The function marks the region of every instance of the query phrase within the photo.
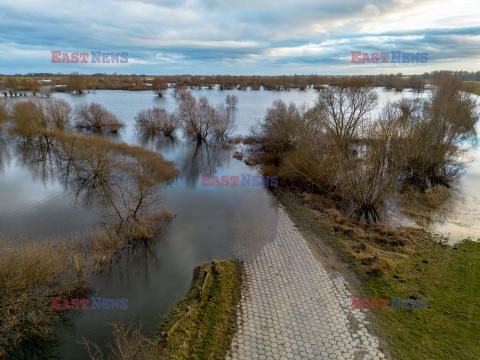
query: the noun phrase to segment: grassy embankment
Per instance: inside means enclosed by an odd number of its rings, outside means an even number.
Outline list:
[[[396,297],[418,299],[427,299],[429,308],[425,310],[368,310],[376,313],[379,320],[382,333],[389,342],[391,351],[395,359],[409,360],[414,359],[478,359],[480,352],[480,304],[478,300],[480,296],[480,243],[465,241],[453,247],[438,242],[425,231],[408,229],[397,231],[385,225],[378,225],[374,231],[368,233],[334,211],[314,209],[307,196],[303,198],[288,192],[279,195],[280,200],[286,207],[295,220],[333,246],[362,278],[365,294],[357,295],[366,298],[389,298]]]
[[[185,298],[178,302],[168,317],[163,322],[156,335],[150,338],[142,334],[141,327],[132,323],[127,325],[121,324],[116,324],[114,333],[115,339],[111,347],[111,353],[109,359],[121,360],[140,359],[144,360],[173,359],[219,359],[224,359],[236,327],[237,313],[237,306],[240,296],[242,273],[242,266],[239,261],[231,260],[223,260],[195,267],[191,286]],[[97,346],[86,343],[91,359],[104,359],[102,352]]]
[[[191,287],[186,297],[176,305],[171,314],[164,323],[160,331],[160,335],[163,353],[173,359],[223,359],[229,346],[236,324],[237,313],[236,306],[240,296],[241,274],[241,264],[237,261],[225,260],[223,261],[214,261],[212,265],[204,264],[195,269]]]

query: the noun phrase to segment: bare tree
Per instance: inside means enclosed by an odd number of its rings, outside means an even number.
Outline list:
[[[413,75],[415,76],[411,76],[408,80],[408,86],[414,90],[415,91],[419,92],[423,90],[425,86],[425,80],[421,77],[417,75]]]
[[[68,90],[78,94],[81,94],[86,90],[87,86],[87,77],[84,75],[79,75],[79,74],[75,72],[68,76],[67,80],[67,84]]]
[[[154,135],[158,133],[162,133],[166,136],[172,136],[179,125],[179,121],[176,115],[170,114],[163,108],[153,107],[155,108],[140,111],[135,117],[136,123],[136,130],[145,134],[149,134]]]
[[[237,106],[239,101],[237,96],[228,94],[226,97],[225,102],[228,108],[231,109],[235,109]]]
[[[90,103],[90,105],[85,104],[81,104],[76,107],[75,112],[76,127],[98,132],[106,130],[113,132],[117,132],[121,128],[125,126],[122,122],[120,122],[116,116],[107,110],[101,105],[97,103]]]
[[[468,93],[462,92],[463,86],[459,80],[451,78],[440,81],[432,90],[430,99],[423,103],[409,103],[403,102],[396,105],[402,110],[401,130],[402,134],[403,146],[409,149],[408,156],[404,165],[404,173],[406,181],[422,190],[435,185],[441,185],[448,186],[454,178],[463,168],[464,164],[461,160],[462,153],[466,150],[467,140],[476,138],[475,128],[479,118],[475,100]]]
[[[268,156],[268,161],[278,163],[284,153],[292,150],[296,148],[302,118],[299,110],[296,105],[292,103],[288,105],[281,100],[276,100],[268,110],[264,120],[260,125],[258,129],[254,130],[254,134],[260,146],[262,153]]]
[[[209,105],[208,101],[204,96],[197,101],[190,91],[186,91],[181,96],[177,112],[179,118],[182,124],[183,131],[187,137],[194,138],[198,143],[207,142],[207,138],[211,133],[212,122],[214,121],[215,109]]]
[[[357,150],[354,156],[340,158],[341,168],[339,172],[338,183],[339,192],[342,197],[352,202],[354,214],[358,221],[361,217],[375,221],[380,219],[378,210],[386,200],[390,199],[396,191],[396,187],[402,168],[406,148],[399,147],[397,129],[399,114],[391,106],[386,108],[378,120],[364,124],[360,131],[362,142],[356,146]]]
[[[376,106],[377,96],[372,87],[361,83],[345,84],[347,86],[333,86],[324,88],[320,90],[318,100],[316,106],[317,107],[318,121],[322,123],[322,126],[328,137],[338,149],[346,156],[349,151],[349,146],[357,135],[357,132],[367,119],[369,112]]]
[[[49,99],[44,101],[44,108],[45,116],[49,119],[50,127],[54,129],[66,130],[71,124],[72,113],[72,109],[70,105],[65,101],[61,99]]]
[[[217,142],[222,145],[224,145],[228,138],[235,128],[235,116],[233,112],[230,108],[225,108],[221,105],[217,107],[213,121],[212,129],[213,128],[212,134],[215,142]]]
[[[153,91],[155,91],[159,97],[162,97],[167,89],[168,89],[168,83],[164,82],[164,80],[160,77],[155,77],[152,82],[152,87]]]

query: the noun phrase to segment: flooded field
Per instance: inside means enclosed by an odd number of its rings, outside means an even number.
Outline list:
[[[266,243],[274,234],[277,204],[267,190],[258,186],[234,187],[201,187],[201,174],[240,176],[244,174],[257,175],[257,170],[232,157],[234,149],[222,150],[204,146],[198,147],[181,139],[171,140],[148,140],[137,135],[134,130],[134,117],[140,111],[157,105],[173,112],[178,104],[170,92],[160,99],[150,91],[135,92],[103,90],[83,95],[57,94],[53,96],[66,100],[73,106],[94,101],[104,106],[127,125],[114,139],[158,151],[168,160],[173,161],[181,173],[180,177],[166,187],[158,200],[176,216],[163,232],[152,241],[127,250],[120,259],[94,278],[93,283],[97,295],[106,298],[128,298],[128,310],[71,311],[69,323],[57,327],[58,343],[47,348],[45,358],[59,357],[73,359],[86,359],[83,347],[78,341],[83,338],[93,341],[102,347],[112,340],[112,323],[118,320],[134,318],[142,322],[147,332],[152,332],[162,319],[185,293],[188,288],[193,268],[203,262],[235,256],[235,248],[250,239],[264,238]],[[0,143],[0,232],[17,237],[63,237],[101,225],[102,206],[94,199],[86,200],[83,192],[68,185],[48,161],[24,146],[16,139],[2,137]],[[456,195],[439,215],[432,227],[433,231],[449,237],[452,242],[480,235],[480,153],[476,150],[471,153],[473,159],[455,190]],[[316,91],[237,91],[204,90],[192,90],[194,96],[206,96],[212,105],[223,103],[227,94],[235,94],[240,100],[236,111],[236,134],[247,135],[252,127],[264,116],[268,107],[277,99],[311,106],[316,100]],[[380,105],[405,97],[426,96],[405,91],[401,93],[377,90]],[[273,230],[258,236],[254,223],[260,223]]]

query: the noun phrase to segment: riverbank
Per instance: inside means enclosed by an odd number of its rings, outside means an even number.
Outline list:
[[[242,263],[235,260],[215,260],[210,264],[206,263],[194,269],[191,285],[186,296],[176,304],[169,316],[165,318],[155,335],[151,338],[144,335],[141,328],[133,323],[127,324],[115,324],[115,340],[110,347],[112,351],[108,358],[117,360],[128,359],[218,359],[224,359],[236,329],[237,313],[237,305],[239,301],[242,281]],[[103,351],[93,344],[87,343],[87,348],[91,359],[104,359]]]
[[[235,329],[237,316],[237,304],[239,300],[242,277],[241,263],[233,260],[223,260],[200,266],[195,269],[192,284],[186,298],[178,302],[171,314],[165,321],[159,331],[159,335],[162,352],[167,358],[184,359],[223,359],[230,344]]]
[[[390,351],[395,359],[477,359],[480,352],[480,345],[477,340],[480,335],[480,306],[476,300],[480,295],[480,243],[466,241],[452,247],[436,241],[428,233],[406,229],[396,232],[385,226],[359,239],[358,235],[363,229],[339,224],[340,219],[335,220],[331,212],[312,208],[311,203],[306,199],[287,191],[282,191],[277,194],[280,201],[300,227],[316,234],[339,253],[342,258],[348,261],[361,278],[365,293],[359,296],[371,299],[389,299],[394,298],[413,299],[427,299],[429,309],[370,309],[378,319],[381,333],[388,339]],[[388,244],[395,240],[402,240],[402,246]]]

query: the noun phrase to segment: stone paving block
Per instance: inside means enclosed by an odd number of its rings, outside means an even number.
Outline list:
[[[272,227],[273,221],[268,224],[252,224],[253,227],[265,227],[257,232],[252,232],[264,237],[267,233],[271,241],[260,239],[236,239],[236,250],[238,257],[245,261],[244,283],[239,308],[238,329],[226,358],[230,360],[247,359],[382,359],[386,357],[379,348],[379,341],[366,328],[367,323],[363,310],[351,310],[350,305],[352,296],[347,288],[345,279],[340,276],[331,276],[313,255],[305,240],[289,218],[283,208],[279,207],[277,225]],[[355,325],[355,329],[350,325],[353,318]]]

